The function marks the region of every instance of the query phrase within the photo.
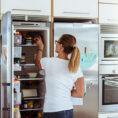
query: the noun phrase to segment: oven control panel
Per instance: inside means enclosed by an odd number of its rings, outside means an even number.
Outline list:
[[[99,65],[99,74],[118,74],[118,65]]]

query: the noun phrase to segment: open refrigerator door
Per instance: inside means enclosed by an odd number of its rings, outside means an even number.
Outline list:
[[[11,14],[12,13],[8,12],[3,16],[2,21],[2,29],[1,27],[2,35],[2,47],[1,64],[1,117],[4,118],[13,118],[13,110],[12,112],[13,106],[13,100],[12,102],[13,93],[12,76],[12,23]]]
[[[41,118],[42,116],[44,99],[45,91],[45,74],[44,70],[39,70],[35,63],[35,59],[37,54],[38,48],[34,39],[34,37],[40,36],[44,44],[43,57],[49,57],[50,55],[50,23],[46,22],[21,22],[12,20],[11,14],[12,13],[8,12],[3,16],[2,23],[2,46],[1,67],[1,118],[26,118],[24,117],[31,118]]]

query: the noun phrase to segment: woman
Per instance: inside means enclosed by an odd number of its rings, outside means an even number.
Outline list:
[[[76,46],[76,40],[74,36],[67,34],[63,34],[57,42],[56,40],[56,51],[58,54],[58,56],[57,57],[47,58],[42,58],[42,53],[44,46],[41,40],[38,41],[37,44],[39,46],[39,50],[37,54],[36,61],[36,65],[37,65],[39,69],[45,69],[46,76],[45,77],[46,87],[45,102],[44,100],[43,118],[73,118],[73,106],[71,100],[71,96],[75,97],[79,97],[79,98],[84,96],[84,80],[83,75],[81,71],[79,66],[80,60],[80,52],[78,48]],[[68,55],[71,54],[71,56],[69,60]],[[74,85],[75,83],[75,87],[73,87]]]

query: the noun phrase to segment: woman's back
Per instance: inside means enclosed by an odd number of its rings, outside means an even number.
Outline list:
[[[67,60],[62,59],[53,57],[54,58],[42,58],[41,61],[42,68],[45,69],[45,73],[46,77],[45,76],[46,88],[46,92],[44,106],[44,112],[53,112],[65,110],[71,109],[73,108],[71,100],[71,91],[75,81],[78,80],[76,79],[83,76],[83,75],[79,67],[77,73],[72,74],[74,73],[69,72],[68,67],[68,65],[69,61]]]

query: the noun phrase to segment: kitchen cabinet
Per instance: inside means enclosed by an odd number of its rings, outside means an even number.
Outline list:
[[[51,0],[1,0],[1,14],[3,14],[8,11],[11,11],[12,14],[18,14],[33,15],[43,15],[50,16],[51,14]]]
[[[118,5],[116,4],[99,4],[99,23],[112,24],[117,24],[118,22],[118,16],[117,12],[118,10]]]
[[[106,3],[118,3],[118,0],[99,0],[99,2]]]
[[[97,18],[98,16],[98,0],[54,0],[54,17],[62,17],[69,18],[67,17],[72,18]]]

